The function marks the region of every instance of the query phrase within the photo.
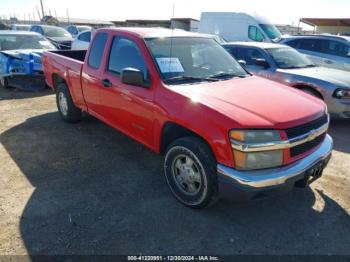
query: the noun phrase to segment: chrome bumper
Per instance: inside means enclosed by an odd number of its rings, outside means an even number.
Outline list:
[[[294,181],[304,178],[306,171],[318,162],[326,159],[330,156],[333,146],[333,139],[327,134],[326,137],[318,149],[306,157],[290,165],[279,168],[268,169],[253,171],[241,171],[218,164],[217,169],[219,177],[219,182],[222,180],[228,181],[238,186],[248,189],[262,189],[272,187],[281,186],[288,183],[290,181]]]

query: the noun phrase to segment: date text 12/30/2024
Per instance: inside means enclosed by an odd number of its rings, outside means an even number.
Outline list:
[[[213,256],[128,256],[127,259],[129,261],[220,261],[219,257]]]

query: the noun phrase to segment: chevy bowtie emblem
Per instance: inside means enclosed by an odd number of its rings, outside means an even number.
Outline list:
[[[317,133],[316,130],[311,130],[309,133],[308,139],[306,140],[310,141],[316,138],[317,137]]]

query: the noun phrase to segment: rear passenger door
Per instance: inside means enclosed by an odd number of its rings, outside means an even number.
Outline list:
[[[101,89],[100,96],[103,103],[103,114],[109,124],[122,131],[140,142],[153,147],[153,101],[154,87],[151,82],[151,78],[147,64],[141,48],[142,43],[134,39],[125,36],[115,35],[112,40],[103,78],[106,82],[110,84]],[[144,76],[144,80],[150,84],[149,87],[143,87],[126,84],[121,82],[121,73],[124,68],[134,68],[142,71]]]

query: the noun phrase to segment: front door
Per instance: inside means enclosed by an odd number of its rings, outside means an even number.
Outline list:
[[[105,83],[105,88],[101,89],[100,98],[103,103],[103,114],[109,124],[121,130],[125,133],[137,140],[149,146],[153,146],[153,110],[153,101],[154,87],[150,81],[149,71],[139,45],[135,40],[121,36],[115,35],[112,41],[109,56],[103,76]],[[142,71],[144,76],[144,80],[150,83],[150,87],[140,87],[122,83],[120,77],[124,68],[134,68]]]

